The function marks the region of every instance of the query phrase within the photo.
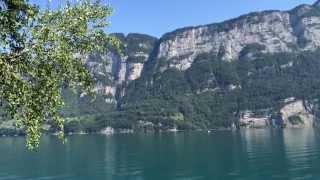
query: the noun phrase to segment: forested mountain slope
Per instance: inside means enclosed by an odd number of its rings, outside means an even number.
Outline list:
[[[67,119],[66,131],[99,131],[108,125],[118,128],[136,128],[148,126],[152,129],[167,129],[175,127],[182,129],[207,129],[223,127],[295,127],[309,126],[317,124],[320,81],[320,1],[311,5],[301,5],[288,11],[279,11],[275,10],[250,13],[224,22],[198,26],[182,28],[165,34],[159,39],[151,36],[140,34],[115,34],[123,43],[125,50],[121,53],[112,50],[104,54],[95,54],[87,57],[86,65],[93,75],[96,82],[97,97],[93,99],[83,94],[73,93],[65,90],[66,107],[61,111]]]

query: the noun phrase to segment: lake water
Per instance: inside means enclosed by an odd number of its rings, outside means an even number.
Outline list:
[[[214,180],[244,179],[248,180],[289,179],[320,179],[320,133],[312,129],[289,129],[281,130],[259,129],[249,129],[234,132],[228,131],[208,134],[203,132],[146,134],[121,134],[109,136],[99,135],[76,135],[68,137],[68,142],[64,145],[53,136],[46,136],[42,140],[39,152],[29,152],[25,150],[24,138],[20,137],[14,137],[0,138],[0,179],[7,180],[107,180],[197,180],[205,179]]]

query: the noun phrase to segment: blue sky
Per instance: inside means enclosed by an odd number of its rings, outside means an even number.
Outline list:
[[[288,10],[300,4],[312,4],[317,0],[103,0],[113,7],[115,12],[110,20],[113,25],[107,30],[110,32],[116,32],[131,33],[129,32],[143,33],[159,37],[165,33],[182,27],[199,25],[223,21],[250,12],[274,9],[283,10]],[[49,0],[30,0],[31,2],[35,2],[44,8]],[[64,0],[52,0],[53,6]]]

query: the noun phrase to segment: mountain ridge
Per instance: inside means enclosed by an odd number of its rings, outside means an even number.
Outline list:
[[[117,128],[136,128],[150,126],[154,129],[164,129],[176,127],[180,129],[207,129],[219,127],[245,126],[280,127],[310,126],[317,121],[316,109],[312,112],[305,107],[317,107],[317,91],[318,84],[320,64],[318,60],[320,44],[320,9],[315,5],[301,5],[287,11],[272,10],[250,13],[219,23],[181,28],[165,34],[159,39],[151,36],[138,33],[134,33],[126,35],[120,33],[115,34],[123,43],[125,48],[123,54],[112,51],[99,55],[93,56],[87,60],[86,64],[94,76],[97,83],[96,89],[102,97],[107,105],[113,107],[113,111],[94,111],[94,114],[104,114],[95,121],[108,120],[108,124]],[[96,109],[103,109],[104,105],[99,101]],[[96,107],[88,104],[82,106]]]
[[[188,27],[176,30],[165,34],[160,40],[160,47],[158,59],[167,58],[169,63],[169,67],[175,67],[182,70],[188,69],[197,55],[202,53],[211,51],[217,54],[221,54],[225,60],[237,59],[241,51],[247,45],[257,43],[267,46],[265,52],[272,53],[294,51],[298,49],[303,50],[315,50],[319,45],[319,36],[318,27],[320,22],[319,17],[320,13],[318,8],[310,5],[301,5],[287,11],[273,10],[249,13],[230,20],[225,21],[221,23],[216,23],[192,27]],[[167,69],[165,67],[161,69]]]
[[[124,48],[122,53],[111,49],[101,54],[91,54],[86,59],[85,65],[93,76],[97,95],[95,99],[85,95],[64,90],[66,105],[62,111],[62,115],[66,118],[65,132],[98,132],[109,126],[119,129],[141,129],[148,131],[175,129],[213,129],[220,128],[227,129],[245,127],[303,127],[320,126],[320,28],[320,0],[311,5],[300,5],[288,11],[270,10],[250,13],[218,23],[180,28],[164,34],[160,39],[149,35],[138,33],[111,33],[120,39]],[[16,132],[14,125],[8,130],[4,122],[0,128],[0,134]]]
[[[290,81],[298,77],[301,70],[309,74],[303,81],[309,81],[320,74],[315,71],[311,71],[308,62],[317,67],[316,57],[320,46],[320,8],[310,5],[300,5],[288,11],[270,10],[250,13],[219,23],[181,28],[165,34],[159,39],[144,66],[144,71],[150,73],[142,73],[142,77],[128,84],[127,91],[120,104],[121,109],[132,119],[150,121],[156,124],[161,119],[165,119],[181,128],[181,126],[190,126],[196,128],[198,121],[204,121],[202,125],[209,124],[206,128],[214,126],[229,126],[233,124],[256,127],[257,126],[287,126],[291,127],[304,125],[295,122],[291,123],[291,119],[298,119],[307,126],[311,126],[316,121],[317,117],[304,108],[314,100],[307,102],[302,97],[309,97],[310,89],[300,92],[301,87],[294,83],[303,84],[308,88],[310,84]],[[234,97],[247,100],[240,103]],[[217,102],[221,103],[217,108]],[[158,110],[150,110],[151,107]],[[310,81],[311,86],[315,85]]]
[[[116,36],[128,46],[127,39],[130,43],[129,48],[127,47],[124,55],[120,55],[114,52],[109,53],[105,58],[112,60],[109,67],[113,73],[113,81],[110,85],[98,88],[105,88],[107,93],[113,96],[118,96],[117,100],[124,96],[126,88],[130,82],[143,76],[145,77],[158,72],[162,72],[169,68],[176,68],[183,71],[188,69],[198,55],[205,53],[215,54],[228,61],[238,58],[240,56],[252,56],[252,52],[245,54],[250,48],[260,48],[259,51],[267,53],[290,52],[298,50],[313,50],[320,46],[320,30],[318,33],[318,26],[320,29],[320,11],[316,7],[317,2],[312,5],[302,4],[290,10],[285,11],[275,10],[268,10],[248,13],[235,18],[218,23],[180,28],[164,34],[160,39],[154,37],[146,34],[136,33],[130,33],[126,35],[122,33],[111,33]],[[142,61],[130,63],[133,58],[140,55],[143,55]],[[130,48],[130,46],[134,47],[139,44],[141,48]],[[143,51],[144,45],[149,47]],[[310,25],[309,21],[316,21]]]

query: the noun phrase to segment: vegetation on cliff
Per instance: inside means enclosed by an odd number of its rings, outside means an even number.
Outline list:
[[[199,56],[187,71],[179,71],[175,69],[169,69],[162,73],[154,74],[151,78],[141,79],[133,82],[129,87],[123,103],[120,109],[126,114],[128,119],[135,121],[143,120],[172,126],[175,124],[183,128],[213,128],[222,126],[229,127],[233,123],[237,124],[239,117],[239,112],[249,110],[256,112],[267,109],[270,114],[278,114],[280,109],[283,105],[285,99],[292,97],[303,100],[306,102],[313,102],[319,98],[320,74],[318,70],[320,67],[320,62],[318,58],[320,55],[320,51],[314,52],[267,54],[259,54],[254,60],[246,57],[232,62],[227,62],[209,54]],[[179,121],[174,117],[179,116]]]

